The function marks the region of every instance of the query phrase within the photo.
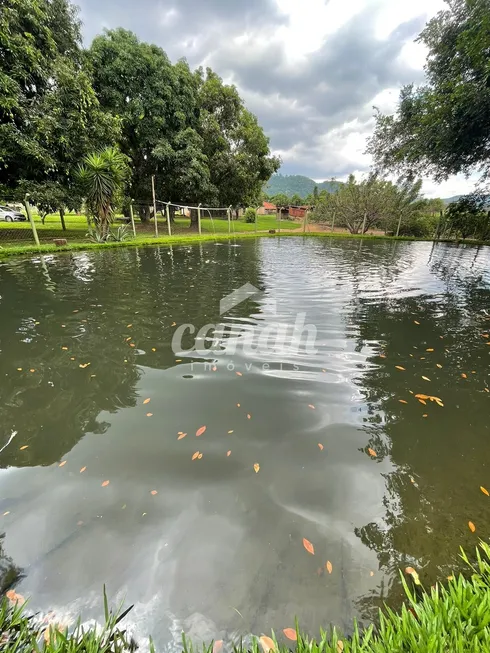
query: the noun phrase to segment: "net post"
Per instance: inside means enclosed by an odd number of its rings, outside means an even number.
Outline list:
[[[197,211],[198,211],[198,230],[200,236],[201,234],[201,208],[202,204],[200,203],[199,203]]]
[[[232,206],[231,204],[228,208],[227,212],[228,216],[228,233],[231,234],[231,216]]]
[[[29,197],[29,193],[26,193],[24,200],[24,204],[28,217],[31,227],[34,239],[36,244],[39,249],[40,247],[40,243],[37,231],[32,215],[28,199]]]
[[[152,175],[152,185],[153,205],[154,213],[155,233],[155,237],[158,238],[158,229],[157,214],[156,207],[155,186],[155,175]]]
[[[166,207],[166,214],[168,229],[168,233],[170,237],[172,234],[171,230],[170,217],[170,202],[167,202]]]
[[[131,222],[132,226],[133,236],[136,237],[136,232],[134,219],[133,204],[134,199],[131,199],[130,206],[129,205],[130,210],[130,214]]]

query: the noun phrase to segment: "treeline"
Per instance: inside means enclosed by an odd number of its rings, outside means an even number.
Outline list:
[[[173,65],[161,47],[139,41],[133,33],[122,29],[110,30],[96,37],[88,49],[83,49],[78,9],[67,0],[9,0],[0,12],[0,196],[21,198],[28,191],[35,203],[52,212],[79,208],[82,200],[77,178],[78,167],[89,155],[114,146],[126,157],[130,173],[124,186],[121,202],[127,204],[132,197],[143,205],[151,203],[151,176],[156,175],[156,194],[160,199],[189,204],[200,202],[220,206],[253,204],[258,202],[264,184],[280,165],[279,160],[271,155],[268,140],[254,115],[247,110],[235,87],[227,85],[210,69],[191,70],[184,59]],[[141,218],[149,218],[148,210],[142,208]]]

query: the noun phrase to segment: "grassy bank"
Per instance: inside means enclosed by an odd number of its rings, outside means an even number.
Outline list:
[[[200,235],[193,233],[180,235],[153,237],[155,236],[138,236],[133,239],[122,242],[95,243],[79,240],[59,246],[50,243],[45,244],[41,243],[40,248],[33,244],[17,244],[0,245],[0,260],[11,256],[45,254],[63,251],[85,251],[97,249],[109,249],[121,247],[132,247],[168,245],[186,245],[212,241],[228,241],[235,238],[240,240],[261,237],[273,238],[284,237],[299,237],[373,240],[396,241],[412,241],[435,242],[431,239],[399,236],[401,237],[366,234],[356,234],[333,232],[304,232],[300,231],[282,231],[271,234],[267,231],[260,232],[237,232],[231,236],[227,233],[204,233]],[[490,243],[482,241],[467,240],[460,244],[475,245],[489,245]],[[436,242],[458,243],[452,240],[440,240]]]
[[[416,651],[422,653],[481,653],[490,651],[490,547],[482,542],[472,564],[463,553],[467,573],[458,577],[451,577],[444,583],[432,587],[429,592],[424,591],[414,570],[407,568],[406,573],[411,579],[410,584],[403,578],[406,600],[399,613],[386,609],[380,611],[378,626],[373,625],[361,632],[355,623],[352,638],[345,638],[334,629],[321,632],[319,638],[314,639],[302,634],[298,628],[288,629],[278,635],[255,637],[248,648],[237,642],[233,647],[234,653],[267,653],[271,650],[286,653],[293,647],[301,653],[411,653]],[[0,649],[5,653],[28,653],[44,650],[48,653],[120,653],[133,650],[135,645],[123,628],[121,623],[129,610],[110,613],[105,599],[106,621],[102,629],[76,627],[70,631],[41,623],[29,616],[26,606],[16,602],[21,598],[11,591],[10,600],[4,599],[0,606]],[[232,650],[230,645],[219,642],[203,647],[204,653],[217,653],[223,649]],[[194,646],[184,638],[183,652],[192,653]],[[155,653],[155,648],[150,639],[150,650]]]

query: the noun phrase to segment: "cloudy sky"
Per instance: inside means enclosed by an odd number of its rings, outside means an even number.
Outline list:
[[[135,32],[140,39],[156,43],[165,49],[172,61],[185,57],[193,67],[209,65],[228,82],[236,84],[249,109],[255,113],[271,140],[271,148],[283,158],[283,174],[303,174],[318,180],[334,177],[342,179],[351,172],[363,172],[369,169],[370,159],[364,153],[367,138],[373,130],[373,104],[385,112],[393,110],[402,84],[423,81],[424,48],[413,42],[427,20],[445,6],[444,0],[139,0],[79,0],[86,44],[104,28],[124,27]],[[472,185],[463,178],[455,177],[438,187],[428,179],[423,186],[427,195],[445,197],[466,192]]]

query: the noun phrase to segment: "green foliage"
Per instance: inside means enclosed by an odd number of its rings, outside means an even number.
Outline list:
[[[408,218],[402,220],[399,235],[402,236],[406,236],[418,238],[430,238],[435,236],[440,217],[433,215],[413,214],[408,216]]]
[[[445,229],[454,235],[463,239],[473,236],[480,238],[485,239],[490,231],[489,218],[487,214],[483,209],[483,200],[473,195],[462,197],[456,202],[450,204],[445,213]]]
[[[482,541],[472,562],[463,551],[461,556],[467,567],[467,574],[453,578],[446,585],[437,584],[425,592],[420,584],[409,586],[402,574],[405,602],[397,613],[389,608],[380,611],[378,626],[371,625],[363,631],[355,622],[352,637],[346,638],[334,628],[320,631],[320,637],[315,639],[301,633],[296,623],[296,650],[300,653],[383,653],[426,651],[433,653],[479,653],[490,650],[490,546]],[[60,632],[52,628],[44,649],[45,653],[120,653],[133,650],[135,644],[119,625],[131,608],[122,613],[122,606],[114,613],[109,611],[107,600],[104,592],[105,624],[101,629],[82,629],[80,624],[70,633],[66,630]],[[4,598],[0,605],[0,632],[3,653],[39,652],[40,629],[46,627],[29,618],[25,607],[11,607]],[[235,645],[235,653],[264,653],[258,638],[254,637],[249,647],[244,647],[242,643]],[[275,650],[279,653],[288,653],[290,646],[278,641],[272,632]],[[182,649],[184,653],[193,653],[197,650],[184,635]],[[202,648],[203,653],[212,653],[213,642]],[[150,651],[156,652],[154,644],[150,639]]]
[[[432,175],[436,180],[445,179],[448,175],[480,169],[485,177],[490,173],[490,86],[488,82],[490,73],[490,13],[488,0],[451,0],[446,10],[441,12],[427,24],[419,39],[429,50],[426,67],[427,83],[421,87],[406,86],[401,92],[396,114],[392,116],[377,114],[375,134],[368,148],[379,168],[411,173]]]
[[[100,233],[103,239],[107,239],[109,232],[109,224],[112,218],[118,199],[120,199],[123,186],[129,177],[129,170],[126,157],[115,148],[107,148],[101,152],[86,156],[77,172],[77,179],[80,190],[85,199],[87,209],[95,220],[96,228]]]
[[[326,181],[318,184],[313,180],[308,177],[299,175],[291,175],[273,174],[264,188],[266,193],[269,197],[280,195],[285,195],[289,197],[296,195],[301,198],[300,205],[309,195],[313,196],[315,191],[315,187],[320,191],[325,190],[330,193],[336,192],[341,185],[341,183],[334,180]]]
[[[257,218],[257,214],[255,209],[250,207],[248,208],[247,208],[244,215],[244,219],[246,223],[255,223]]]
[[[133,234],[128,225],[121,225],[116,229],[111,231],[107,239],[117,242],[124,242],[133,238]]]

